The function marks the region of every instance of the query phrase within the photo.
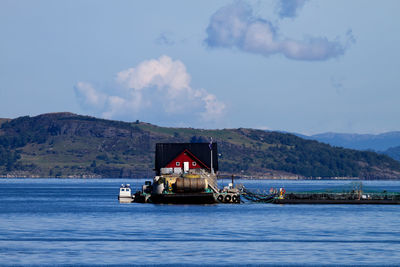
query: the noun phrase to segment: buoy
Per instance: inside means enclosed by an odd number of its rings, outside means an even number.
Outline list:
[[[286,191],[284,188],[280,188],[280,194],[279,198],[282,199],[284,198],[284,193],[285,195]]]

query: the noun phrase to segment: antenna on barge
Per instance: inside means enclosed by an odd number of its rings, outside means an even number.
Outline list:
[[[211,167],[210,165],[211,169],[211,174],[214,175],[213,162],[213,153],[212,146],[213,140],[211,136],[210,144],[209,144],[211,159]]]

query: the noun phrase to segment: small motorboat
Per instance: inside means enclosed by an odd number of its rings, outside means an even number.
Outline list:
[[[120,187],[118,198],[121,203],[129,203],[133,202],[135,197],[132,193],[132,188],[131,190],[130,184],[125,184],[127,185],[122,184]]]

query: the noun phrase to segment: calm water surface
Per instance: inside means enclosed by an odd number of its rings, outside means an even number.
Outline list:
[[[182,205],[120,204],[117,199],[119,184],[128,182],[137,190],[145,180],[101,179],[86,180],[74,179],[0,179],[0,265],[71,265],[118,264],[217,265],[247,264],[286,265],[400,265],[400,206],[360,205],[292,205],[254,204],[249,203],[238,205]],[[340,187],[352,181],[305,181],[243,180],[239,182],[252,189],[267,190],[271,187],[284,187],[288,190],[315,190]],[[400,182],[390,181],[368,181],[363,185],[400,192]]]

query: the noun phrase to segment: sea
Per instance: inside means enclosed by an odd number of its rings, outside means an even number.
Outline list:
[[[48,179],[44,178],[26,179],[5,179],[0,179],[0,265],[59,266],[125,265],[206,266],[262,265],[271,266],[322,266],[363,265],[380,266],[400,265],[400,206],[394,205],[280,205],[261,203],[198,205],[172,205],[128,203],[119,203],[117,196],[121,184],[129,183],[134,190],[139,190],[146,179]],[[288,191],[305,191],[344,187],[354,182],[349,180],[236,180],[248,189],[261,192],[268,191],[271,187],[284,188]],[[363,186],[400,193],[400,181],[364,181]],[[231,180],[220,180],[220,186],[226,186]]]

